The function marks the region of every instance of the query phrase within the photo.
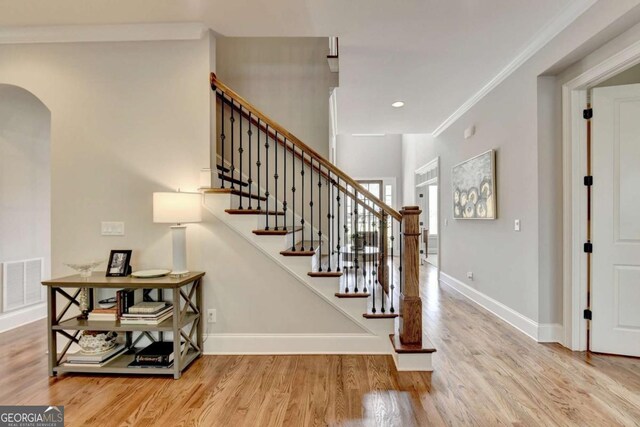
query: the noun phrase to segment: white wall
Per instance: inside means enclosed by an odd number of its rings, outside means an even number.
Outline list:
[[[215,43],[208,33],[203,39],[188,41],[6,45],[0,46],[0,82],[24,88],[39,98],[51,111],[52,251],[52,275],[56,277],[74,273],[62,263],[107,258],[111,249],[133,249],[133,269],[171,268],[171,237],[167,224],[152,224],[152,192],[178,188],[192,190],[199,186],[199,170],[209,165],[209,145],[211,128],[215,129],[208,76],[214,65]],[[218,322],[212,325],[210,332],[248,334],[352,333],[357,327],[273,263],[256,249],[205,211],[204,223],[188,225],[188,263],[190,269],[206,271],[204,286],[205,308],[217,308]],[[104,237],[100,235],[100,221],[125,221],[124,237]]]
[[[337,86],[337,73],[330,72],[326,58],[329,44],[327,38],[320,38],[222,37],[217,39],[217,76],[224,83],[269,117],[273,119],[323,156],[329,159],[329,104],[330,88]]]
[[[435,139],[426,135],[405,135],[403,141],[405,164],[404,170],[406,183],[412,167],[424,164],[437,156],[441,158],[441,178],[442,216],[450,221],[441,231],[441,270],[447,274],[535,322],[544,323],[562,323],[562,258],[560,254],[562,238],[561,135],[557,86],[556,78],[538,79],[540,75],[557,74],[569,64],[567,57],[574,61],[585,55],[637,22],[638,12],[637,1],[602,0],[590,9]],[[497,171],[498,219],[494,221],[461,221],[452,219],[450,171],[453,165],[489,149],[497,150]],[[463,131],[471,125],[476,125],[476,135],[467,141],[463,137]],[[522,232],[513,232],[514,219],[521,219]],[[474,272],[474,281],[465,278],[468,271]]]
[[[0,262],[16,261],[34,258],[43,258],[43,274],[45,279],[50,278],[50,257],[51,237],[50,216],[51,197],[50,138],[51,114],[45,105],[32,94],[25,90],[14,86],[0,84]],[[28,317],[22,320],[16,319],[23,313],[13,312],[0,314],[0,331],[31,319],[40,318],[47,314],[43,305],[28,311]]]

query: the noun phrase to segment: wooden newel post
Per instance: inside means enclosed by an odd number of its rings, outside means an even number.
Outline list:
[[[381,222],[380,220],[379,235],[379,246],[381,249],[379,255],[377,276],[379,282],[387,295],[389,292],[389,271],[388,264],[389,260],[388,245],[388,234],[387,229],[389,217],[387,213],[383,211]]]
[[[422,345],[422,304],[419,291],[419,240],[420,236],[419,221],[421,211],[418,206],[406,206],[400,212],[403,217],[402,221],[403,239],[403,260],[402,271],[403,289],[400,295],[400,317],[399,322],[400,336],[400,340],[402,344]]]

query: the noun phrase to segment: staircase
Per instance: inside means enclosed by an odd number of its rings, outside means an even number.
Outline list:
[[[212,188],[203,189],[206,207],[218,218],[276,262],[307,287],[359,324],[375,338],[367,352],[393,353],[398,370],[431,370],[431,355],[435,350],[422,334],[422,307],[418,289],[418,208],[410,207],[398,212],[371,194],[357,182],[289,132],[269,118],[220,81],[211,73],[211,86],[217,97],[217,163],[212,173]]]

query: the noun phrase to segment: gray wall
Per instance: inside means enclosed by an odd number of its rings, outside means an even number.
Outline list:
[[[222,37],[217,39],[217,75],[220,80],[256,107],[325,157],[329,158],[329,104],[330,88],[337,86],[337,74],[330,72],[326,58],[328,51],[328,38],[252,38]]]
[[[617,2],[612,0],[599,2],[505,80],[435,139],[427,135],[404,135],[403,140],[405,182],[409,183],[414,169],[440,155],[441,161],[441,182],[442,214],[450,223],[441,230],[441,270],[536,322],[545,323],[562,323],[562,169],[559,83],[605,55],[601,54],[574,68],[570,74],[554,77],[571,63],[596,49],[637,22],[638,8],[631,9],[637,2]],[[450,171],[452,166],[489,149],[497,150],[497,221],[466,221],[453,219]],[[463,137],[464,128],[476,125],[476,135],[467,141]],[[513,231],[514,219],[521,219],[522,232]],[[474,271],[474,281],[465,278],[468,271]],[[624,39],[630,42],[633,38],[623,34]],[[617,19],[630,10],[629,15]]]

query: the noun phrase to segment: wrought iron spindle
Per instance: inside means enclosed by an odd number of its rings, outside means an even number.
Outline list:
[[[235,163],[235,154],[234,127],[235,119],[234,114],[234,110],[235,104],[232,98],[231,101],[231,115],[230,119],[231,127],[231,166],[230,175],[231,189],[235,189],[234,181]]]
[[[295,226],[295,211],[296,207],[295,200],[296,186],[295,181],[296,183],[295,166],[295,146],[296,145],[292,144],[292,158],[291,162],[292,166],[292,186],[291,190],[292,194],[292,215],[291,224],[292,232],[291,230],[292,236],[292,251],[296,251]],[[286,216],[285,218],[285,227],[286,225]],[[286,157],[286,151],[285,154]]]
[[[366,293],[367,291],[367,279],[369,255],[367,249],[369,245],[370,231],[368,228],[368,223],[367,219],[369,214],[367,210],[363,207],[363,217],[362,215],[363,225],[363,262],[362,274],[363,284],[363,292]],[[368,205],[367,200],[363,201]]]
[[[321,195],[322,187],[322,176],[321,165],[318,161],[318,180],[317,184],[318,188],[318,255],[317,259],[319,268],[318,269],[319,273],[323,271],[322,264],[322,248],[323,244],[322,235],[322,193]]]
[[[349,250],[349,244],[350,240],[348,234],[349,228],[347,224],[349,224],[352,218],[352,214],[350,209],[348,207],[348,203],[349,199],[346,191],[347,185],[345,185],[345,190],[344,194],[345,202],[344,216],[343,235],[345,247],[347,247],[347,251],[348,255],[349,265],[344,266],[344,272],[345,278],[346,288],[345,292],[349,292],[350,271],[352,267],[352,250],[353,249]]]
[[[376,314],[376,289],[378,285],[377,277],[378,267],[378,261],[379,255],[375,255],[374,258],[373,272],[374,278],[372,286],[371,284],[372,294],[372,313]],[[379,237],[380,233],[377,226],[378,223],[374,219],[374,230],[375,234]],[[380,245],[380,239],[378,238],[377,245]],[[383,247],[379,247],[379,251],[383,251]]]
[[[313,232],[314,225],[313,208],[314,204],[313,199],[313,159],[310,155],[310,175],[309,179],[310,183],[310,199],[309,203],[310,209],[310,250],[314,250],[314,230]]]
[[[304,236],[305,221],[304,217],[305,207],[305,201],[304,192],[305,188],[304,181],[305,177],[304,162],[304,151],[301,151],[301,168],[300,172],[301,178],[301,219],[300,224],[301,222],[301,237],[302,235],[301,244],[301,251],[304,251]],[[295,244],[295,238],[294,241]]]
[[[399,271],[400,293],[402,293],[403,289],[403,276],[402,272],[403,260],[403,242],[402,225],[402,221],[399,224],[399,244],[400,258],[400,262],[398,270]],[[392,241],[392,253],[391,268],[393,273],[393,238]],[[392,235],[394,234],[393,227],[392,229]]]
[[[341,272],[342,259],[341,252],[341,232],[340,221],[341,217],[340,210],[341,205],[340,188],[340,178],[336,177],[337,182],[336,195],[337,222],[336,232],[337,236],[336,251],[337,255],[337,259],[336,264],[337,264],[336,271]]]
[[[247,182],[249,185],[249,193],[248,200],[249,204],[248,209],[251,210],[253,209],[252,204],[252,182],[253,184],[252,175],[252,143],[252,114],[249,110],[248,125],[248,129],[247,133],[249,142],[249,153],[248,160],[249,176]]]
[[[260,119],[258,116],[257,123],[257,159],[256,163],[257,169],[257,191],[258,197],[257,204],[257,210],[260,211],[261,209],[261,202],[260,195],[261,187],[260,182],[261,184],[260,175],[261,167],[260,146],[261,148],[260,139]]]
[[[328,251],[327,249],[328,261],[327,272],[332,272],[331,264],[331,260],[333,253],[333,245],[332,238],[334,233],[332,231],[333,223],[332,218],[333,220],[333,206],[332,202],[333,196],[333,188],[330,184],[329,177],[330,179],[330,171],[327,171],[327,177],[326,182],[327,190],[326,188],[327,196],[327,231]]]
[[[279,177],[278,170],[278,149],[279,141],[278,136],[278,132],[276,129],[274,140],[274,159],[275,157],[274,175],[275,201],[274,200],[275,214],[275,225],[274,230],[279,230],[278,223],[278,181]]]
[[[358,253],[358,244],[357,244],[359,236],[358,221],[358,193],[359,192],[355,191],[354,203],[353,218],[352,236],[353,240],[353,249],[354,255],[353,262],[355,271],[354,280],[354,292],[357,293],[358,291],[359,264]]]
[[[395,287],[393,279],[390,281],[389,288],[390,306],[389,310],[391,314],[395,312],[394,305],[394,291]],[[392,241],[391,256],[391,272],[393,276],[393,239],[394,241],[393,234],[393,219],[391,219],[392,237],[391,236]]]
[[[239,171],[239,187],[240,191],[239,196],[239,209],[242,210],[243,208],[243,196],[242,185],[241,183],[243,179],[243,151],[244,153],[243,144],[243,115],[242,106],[240,106],[239,115],[239,146],[238,150],[240,166]]]
[[[286,215],[288,207],[287,198],[287,148],[288,150],[286,137],[283,137],[283,144],[284,142],[283,151],[283,214],[284,212],[283,221],[283,230],[286,230]]]
[[[266,189],[265,193],[266,201],[265,219],[266,223],[265,230],[270,230],[269,223],[269,195],[270,197],[269,188],[269,146],[270,148],[269,139],[269,126],[270,125],[266,124],[265,137],[265,173]]]
[[[220,135],[221,141],[221,165],[218,175],[221,181],[221,188],[225,188],[225,169],[226,171],[225,164],[225,138],[226,140],[225,131],[225,124],[224,117],[225,103],[224,94],[222,91],[221,104],[221,137]]]

